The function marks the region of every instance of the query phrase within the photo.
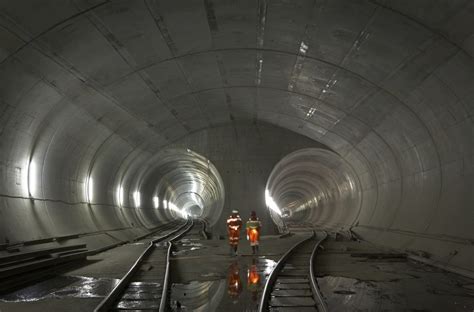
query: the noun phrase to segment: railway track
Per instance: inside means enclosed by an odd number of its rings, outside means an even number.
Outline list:
[[[105,297],[95,309],[94,312],[107,311],[129,311],[146,310],[163,312],[168,310],[170,262],[171,251],[173,247],[173,242],[181,238],[189,232],[189,236],[200,235],[205,229],[205,222],[188,220],[185,224],[174,230],[162,236],[153,238],[144,252],[140,255],[132,266],[110,293]]]
[[[288,311],[309,312],[319,311],[320,312],[327,312],[326,306],[317,285],[314,269],[314,263],[317,249],[319,245],[328,235],[324,232],[313,232],[312,236],[304,239],[293,246],[285,253],[270,274],[264,288],[259,306],[259,312],[284,312]]]

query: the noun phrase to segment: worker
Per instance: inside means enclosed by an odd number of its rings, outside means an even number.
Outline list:
[[[257,216],[255,211],[252,211],[249,219],[246,224],[247,238],[249,241],[252,248],[252,254],[254,254],[258,253],[260,234],[261,227],[261,223]]]
[[[229,242],[231,249],[231,255],[237,255],[237,250],[240,237],[240,231],[242,227],[242,220],[237,210],[233,210],[232,213],[227,220],[227,226],[228,230]]]

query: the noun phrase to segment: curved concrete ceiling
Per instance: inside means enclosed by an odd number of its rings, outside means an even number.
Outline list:
[[[114,228],[143,223],[135,212],[123,217],[113,202],[118,180],[137,174],[150,159],[165,147],[200,130],[243,121],[272,124],[293,131],[326,145],[349,164],[360,182],[361,205],[358,218],[345,225],[367,240],[397,248],[419,250],[434,260],[460,270],[474,271],[474,220],[472,182],[474,167],[473,121],[474,103],[474,4],[470,1],[314,1],[211,1],[81,1],[37,1],[28,3],[5,1],[0,5],[0,141],[2,240],[6,242]],[[90,180],[93,184],[95,205],[88,205]]]

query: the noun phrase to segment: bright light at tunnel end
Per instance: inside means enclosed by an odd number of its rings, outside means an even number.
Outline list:
[[[177,213],[180,216],[185,219],[189,217],[188,216],[187,212],[183,211],[183,210],[178,208],[174,203],[170,202],[168,202],[168,208],[173,211]]]
[[[265,201],[268,208],[279,215],[280,217],[282,214],[281,210],[278,206],[270,194],[268,189],[266,189],[265,192]]]

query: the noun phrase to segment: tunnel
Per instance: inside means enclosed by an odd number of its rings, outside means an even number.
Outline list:
[[[350,230],[357,220],[362,207],[360,181],[354,170],[344,159],[337,154],[326,149],[309,148],[296,151],[284,157],[273,169],[268,180],[266,188],[266,204],[272,216],[273,221],[281,227],[280,231],[284,231],[285,223],[309,223],[319,228],[332,228],[341,231]]]
[[[272,274],[283,274],[279,263],[293,260],[297,244],[312,244],[308,283],[312,283],[310,306],[316,311],[382,311],[473,311],[474,302],[474,2],[466,0],[408,1],[376,0],[92,0],[7,0],[0,3],[0,311],[106,311],[108,293],[125,292],[126,272],[153,272],[159,265],[151,261],[159,251],[169,262],[162,270],[171,290],[154,297],[170,311],[210,311],[299,310],[309,299],[280,299],[293,292],[274,288]],[[229,222],[237,212],[242,221],[236,255],[229,251]],[[259,220],[260,246],[249,245],[248,221],[254,212]],[[408,288],[423,290],[419,301],[406,292]],[[388,292],[382,300],[370,291]],[[127,309],[115,300],[115,309]]]
[[[163,223],[175,219],[184,218],[205,219],[207,224],[212,227],[219,219],[222,213],[225,194],[222,178],[213,164],[207,159],[189,149],[169,149],[159,153],[143,164],[139,172],[134,172],[134,180],[129,183],[136,186],[137,190],[135,194],[148,199],[148,202],[143,204],[144,207],[152,207],[156,209],[145,209],[146,212],[153,212],[157,214],[154,221],[150,216],[145,218],[149,224]],[[123,192],[123,187],[119,186],[120,191]]]

